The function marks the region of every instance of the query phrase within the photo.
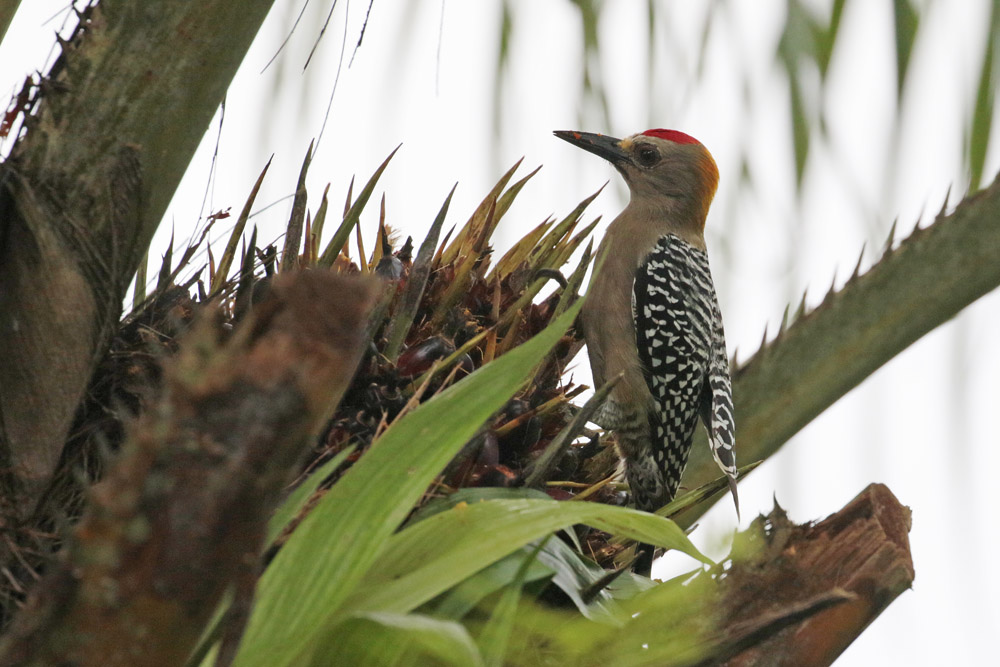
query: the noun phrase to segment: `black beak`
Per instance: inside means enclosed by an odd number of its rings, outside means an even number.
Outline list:
[[[617,167],[631,160],[629,154],[620,147],[620,139],[599,134],[574,131],[553,131],[556,136],[572,144],[607,160]]]

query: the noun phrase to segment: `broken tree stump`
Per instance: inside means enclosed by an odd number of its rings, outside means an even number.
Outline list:
[[[912,586],[914,571],[909,546],[910,513],[884,484],[872,484],[837,513],[815,524],[794,525],[777,504],[769,516],[759,518],[748,533],[751,556],[736,560],[720,581],[722,619],[719,625],[733,634],[727,664],[732,667],[830,665],[898,595]],[[775,622],[783,627],[774,633]]]

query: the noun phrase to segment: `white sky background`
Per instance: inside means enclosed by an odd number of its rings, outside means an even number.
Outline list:
[[[501,91],[499,136],[492,123],[501,8],[499,2],[375,2],[363,44],[348,69],[367,3],[351,4],[344,62],[326,130],[310,171],[310,209],[330,182],[332,211],[339,211],[353,173],[361,186],[396,144],[404,144],[383,177],[362,221],[373,231],[381,192],[387,192],[387,222],[420,240],[454,182],[459,181],[449,223],[462,223],[508,165],[525,156],[519,176],[544,164],[507,214],[495,241],[498,252],[550,214],[564,215],[607,180],[613,181],[588,212],[609,222],[628,196],[611,166],[552,137],[553,129],[579,129],[621,135],[661,126],[689,131],[713,151],[723,177],[708,223],[710,248],[730,345],[743,358],[757,348],[766,322],[777,323],[786,304],[808,287],[811,304],[852,271],[863,243],[878,249],[897,214],[901,236],[940,209],[949,186],[964,191],[960,141],[974,96],[989,10],[987,1],[933,2],[923,17],[906,93],[898,164],[886,148],[895,122],[895,72],[890,2],[848,3],[825,94],[831,149],[814,140],[801,199],[796,200],[786,82],[772,55],[785,17],[783,0],[744,3],[713,26],[700,81],[694,73],[707,3],[671,3],[662,13],[654,76],[649,77],[645,3],[607,3],[600,31],[603,48],[599,72],[609,94],[611,127],[603,127],[598,109],[581,105],[581,34],[578,12],[566,1],[515,2],[510,64]],[[913,512],[911,543],[916,569],[915,589],[900,596],[842,657],[840,665],[940,665],[988,661],[1000,623],[1000,584],[991,569],[1000,544],[994,522],[1000,496],[992,464],[1000,439],[994,426],[998,404],[1000,294],[993,292],[898,357],[793,438],[780,453],[740,484],[744,523],[771,509],[774,495],[796,521],[819,519],[837,510],[871,482],[885,482]],[[255,179],[272,152],[275,158],[255,208],[281,202],[253,219],[264,243],[282,231],[305,149],[320,129],[340,56],[346,3],[341,1],[307,74],[301,72],[330,3],[314,0],[283,54],[261,75],[301,7],[301,0],[278,0],[231,88],[220,138],[217,117],[172,204],[151,252],[153,273],[174,225],[179,244],[193,232],[200,214],[232,206],[234,215],[211,235],[223,242]],[[25,73],[42,68],[60,21],[43,22],[65,8],[65,0],[25,1],[0,50],[0,95],[16,92]],[[736,520],[730,503],[723,502],[709,513],[692,539],[718,557]],[[740,145],[749,146],[754,190],[739,187]],[[217,138],[219,156],[206,210],[201,208]],[[988,180],[998,169],[997,150],[989,151]]]

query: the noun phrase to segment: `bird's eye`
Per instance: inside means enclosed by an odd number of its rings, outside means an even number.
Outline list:
[[[657,150],[651,146],[641,146],[638,151],[637,158],[640,165],[647,167],[655,165],[659,161],[660,156]]]

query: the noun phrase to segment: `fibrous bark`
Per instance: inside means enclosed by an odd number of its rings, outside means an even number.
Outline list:
[[[253,589],[268,518],[316,431],[324,424],[351,381],[362,352],[366,319],[375,294],[374,282],[322,272],[283,274],[249,319],[227,338],[208,314],[183,343],[177,358],[166,365],[163,398],[134,425],[118,461],[91,493],[85,514],[74,530],[61,558],[37,587],[0,648],[0,664],[163,665],[183,664],[228,586]],[[238,639],[239,626],[230,635]]]
[[[32,86],[30,99],[22,106],[24,132],[0,170],[0,462],[3,520],[14,526],[32,514],[57,465],[68,430],[94,368],[119,317],[125,291],[179,181],[273,0],[183,2],[179,0],[140,2],[106,0],[81,12],[79,25],[46,77]]]

